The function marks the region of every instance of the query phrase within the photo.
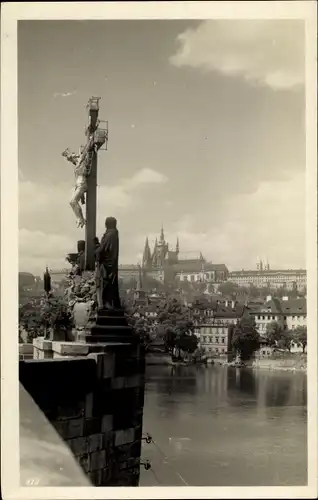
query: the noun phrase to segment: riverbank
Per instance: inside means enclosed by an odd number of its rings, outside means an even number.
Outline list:
[[[232,362],[230,363],[224,358],[210,358],[206,361],[208,365],[229,366],[237,368],[249,368],[255,370],[275,370],[295,372],[307,372],[307,357],[303,355],[296,355],[292,357],[282,358],[262,358],[251,361],[241,366],[240,365],[236,365]],[[178,365],[183,366],[199,364],[204,364],[202,363],[189,363],[176,361],[173,361],[170,354],[160,353],[149,353],[146,357],[146,365],[152,366],[155,365],[169,366]]]
[[[146,365],[149,366],[155,366],[159,365],[164,366],[172,366],[173,362],[170,354],[162,353],[147,353],[146,356]]]
[[[255,370],[285,371],[296,372],[307,372],[307,355],[300,355],[290,356],[286,355],[286,357],[272,357],[260,358],[252,360],[246,363],[241,366],[234,363],[225,363],[225,365],[240,368],[249,368]]]
[[[146,356],[146,365],[149,366],[176,366],[174,365],[183,366],[187,366],[191,365],[192,366],[200,364],[205,364],[208,362],[204,361],[199,361],[195,362],[178,360],[173,360],[170,354],[164,353],[147,353]]]
[[[265,358],[263,359],[259,359],[254,361],[251,368],[256,369],[276,370],[285,371],[289,371],[294,372],[296,371],[307,372],[307,359],[269,359]]]

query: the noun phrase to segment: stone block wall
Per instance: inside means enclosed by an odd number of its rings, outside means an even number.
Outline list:
[[[79,344],[72,342],[52,342],[37,338],[34,347],[36,359],[20,361],[20,381],[25,388],[70,448],[92,483],[97,486],[137,486],[139,482],[144,396],[144,382],[145,356],[143,348],[138,343],[124,344]]]
[[[19,358],[20,360],[29,359],[33,359],[34,355],[34,349],[32,344],[28,343],[20,343],[19,346]]]

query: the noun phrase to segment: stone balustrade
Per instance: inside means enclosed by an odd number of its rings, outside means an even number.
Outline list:
[[[34,351],[34,359],[20,359],[20,381],[26,390],[69,447],[92,483],[97,486],[138,486],[139,478],[145,379],[144,380],[145,360],[144,349],[125,320],[122,312],[106,314],[102,314],[92,329],[81,342],[52,341],[39,337],[35,339],[28,352]]]

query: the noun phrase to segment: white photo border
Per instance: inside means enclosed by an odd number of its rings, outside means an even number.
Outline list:
[[[15,500],[30,498],[34,499],[141,498],[297,498],[316,498],[317,494],[317,297],[317,99],[317,53],[316,46],[317,24],[316,1],[271,1],[153,2],[10,2],[2,4],[1,31],[1,333],[1,478],[3,498]],[[308,339],[308,486],[298,487],[152,487],[125,488],[81,487],[75,488],[19,487],[19,460],[18,355],[17,335],[18,319],[18,141],[17,76],[17,20],[62,20],[141,19],[210,19],[304,19],[306,27],[306,205],[307,263],[307,291],[308,327],[312,334]]]

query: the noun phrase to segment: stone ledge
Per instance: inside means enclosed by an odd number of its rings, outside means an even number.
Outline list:
[[[33,355],[33,344],[25,343],[21,344],[19,344],[19,354],[22,355]]]
[[[52,341],[48,340],[43,337],[37,337],[33,339],[33,346],[39,349],[44,350],[51,350],[52,348]]]
[[[61,355],[74,356],[84,356],[88,354],[89,352],[89,346],[85,344],[81,343],[71,342],[63,342],[53,341],[52,344],[52,348],[53,352]]]
[[[70,397],[74,397],[82,398],[94,389],[96,382],[96,364],[93,360],[86,357],[71,357],[69,360],[62,357],[57,359],[33,359],[20,361],[19,366],[19,379],[22,384],[39,406],[44,408],[49,403],[51,406],[56,401],[60,401],[65,400]]]
[[[55,352],[53,352],[53,358],[54,360],[59,359],[66,359],[64,360],[70,359],[74,359],[75,356],[73,355],[69,355],[59,354]]]

